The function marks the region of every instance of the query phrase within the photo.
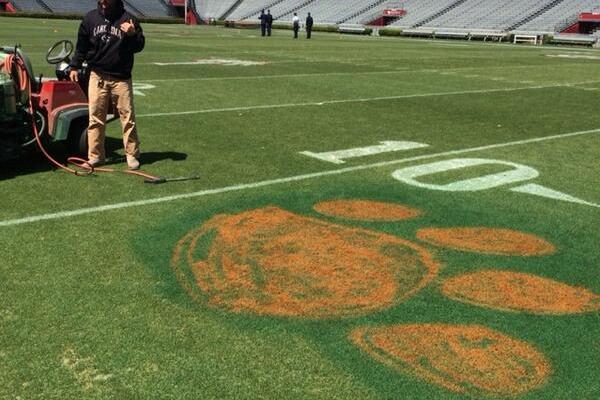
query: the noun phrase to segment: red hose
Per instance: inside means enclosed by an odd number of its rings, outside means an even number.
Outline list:
[[[106,172],[110,173],[119,172],[142,177],[146,179],[156,180],[161,178],[138,170],[119,170],[111,168],[103,167],[99,167],[101,168],[91,166],[86,160],[78,157],[69,157],[67,160],[70,164],[74,165],[82,171],[87,171],[84,175],[88,175],[97,172]],[[76,171],[76,175],[83,175],[78,171]]]
[[[12,65],[15,64],[17,68],[18,91],[23,92],[30,93],[30,80],[26,69],[22,59],[14,54],[8,54],[4,61],[4,64],[0,66],[2,66],[2,70],[10,76],[13,76]]]
[[[163,178],[140,171],[134,170],[118,170],[110,168],[96,168],[90,165],[86,160],[76,157],[70,157],[67,159],[67,166],[55,160],[46,150],[41,140],[40,133],[37,128],[35,117],[35,110],[30,92],[30,78],[23,60],[19,57],[10,53],[4,63],[3,69],[11,75],[12,64],[16,65],[19,90],[24,91],[28,94],[28,100],[29,112],[31,116],[33,129],[37,145],[40,150],[50,163],[63,170],[77,176],[84,176],[92,174],[95,172],[105,172],[110,173],[119,172],[137,176],[150,180],[159,181]],[[70,168],[68,164],[73,164],[76,168]]]

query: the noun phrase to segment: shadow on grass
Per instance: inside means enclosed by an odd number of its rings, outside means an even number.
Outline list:
[[[0,162],[0,181],[15,178],[15,177],[56,170],[57,169],[37,148],[33,148],[25,152],[19,158],[8,161]],[[107,161],[107,165],[117,164],[125,162],[125,157],[117,152],[123,150],[123,141],[119,138],[107,137],[105,144]],[[142,152],[141,157],[142,164],[152,164],[164,160],[181,161],[187,159],[187,154],[178,152],[167,151],[169,152]],[[74,155],[69,153],[65,145],[61,143],[54,143],[48,146],[47,150],[54,159],[62,164],[66,164],[69,157],[74,156],[85,158],[85,156],[80,154]]]

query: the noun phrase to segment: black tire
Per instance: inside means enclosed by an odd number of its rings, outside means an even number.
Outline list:
[[[88,148],[88,140],[87,136],[88,128],[88,123],[87,119],[80,119],[73,122],[69,130],[68,139],[68,149],[71,155],[87,158]]]

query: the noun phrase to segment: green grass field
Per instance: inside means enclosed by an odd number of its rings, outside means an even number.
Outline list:
[[[200,175],[198,180],[151,185],[124,174],[99,174],[81,179],[50,168],[38,154],[0,167],[0,399],[460,399],[512,395],[520,399],[600,399],[600,231],[600,51],[584,48],[518,46],[477,42],[416,40],[315,33],[312,40],[292,40],[290,31],[275,31],[272,38],[261,38],[256,31],[145,24],[147,48],[137,56],[133,79],[139,91],[136,101],[144,171],[168,177]],[[351,297],[363,292],[345,288],[344,270],[327,271],[328,263],[342,256],[352,260],[358,238],[387,238],[377,251],[388,258],[405,257],[406,247],[389,244],[398,237],[427,251],[439,265],[439,272],[411,294],[366,311],[352,308],[336,314],[333,297],[309,271],[293,272],[294,260],[308,257],[328,273],[323,279]],[[492,386],[527,383],[536,366],[521,359],[470,349],[493,341],[459,336],[457,342],[432,345],[440,358],[417,352],[413,364],[380,348],[369,352],[353,340],[352,332],[363,327],[407,326],[417,324],[479,325],[534,348],[546,361],[544,376],[521,391],[496,392],[473,384],[499,373],[476,356],[489,357],[505,374],[487,382]],[[591,293],[582,312],[534,312],[479,305],[449,298],[442,290],[447,279],[488,269],[524,273],[582,289],[565,303],[572,306]],[[554,246],[555,251],[534,255],[463,251],[433,244],[416,237],[422,229],[459,227],[509,229],[537,236]],[[53,67],[44,63],[45,52],[55,40],[75,38],[78,21],[0,18],[0,45],[20,43],[33,61],[36,74],[53,77]],[[312,313],[302,305],[284,316],[262,308],[270,295],[261,249],[229,235],[255,224],[261,229],[254,238],[290,264],[274,277],[296,303],[324,302]],[[315,204],[337,199],[382,202],[420,209],[420,217],[399,221],[338,218],[315,211]],[[181,239],[204,226],[207,230],[190,249],[190,258],[176,259]],[[122,155],[119,122],[110,125],[107,149],[113,158]],[[294,213],[296,222],[274,226],[275,212],[252,218],[268,206]],[[215,269],[209,291],[195,281],[193,270],[204,265]],[[379,143],[386,141],[416,142],[428,146],[391,152]],[[216,59],[258,62],[247,66],[189,62]],[[530,286],[521,296],[546,306],[549,301]],[[337,164],[300,153],[331,153],[345,163]],[[251,292],[257,304],[235,303],[236,294]],[[300,226],[299,236],[305,249],[282,235]],[[234,279],[236,288],[219,292],[219,280]],[[327,241],[334,230],[345,240],[341,247]],[[388,284],[413,279],[397,274],[379,284]],[[244,245],[258,252],[254,258],[244,259]],[[474,366],[459,357],[463,351],[475,357]],[[364,286],[378,294],[368,274]],[[396,346],[411,346],[401,335]],[[243,219],[224,229],[240,213]],[[439,379],[423,377],[424,369]]]

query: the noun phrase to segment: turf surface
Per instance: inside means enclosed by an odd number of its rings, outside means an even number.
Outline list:
[[[439,288],[446,278],[484,269],[502,269],[545,277],[600,293],[598,233],[600,193],[599,135],[600,67],[598,50],[314,34],[313,40],[292,40],[288,31],[278,31],[265,40],[254,31],[146,24],[147,48],[136,59],[134,83],[155,86],[135,97],[145,170],[170,177],[200,174],[200,180],[153,186],[120,174],[76,178],[50,169],[38,155],[0,166],[0,398],[264,398],[459,399],[468,397],[380,364],[347,338],[356,327],[421,323],[478,324],[534,345],[552,364],[551,376],[542,386],[519,396],[524,399],[594,399],[600,397],[600,321],[597,311],[574,315],[539,315],[500,311],[457,302],[443,296]],[[230,312],[193,299],[182,289],[170,264],[175,245],[187,233],[219,213],[232,215],[273,205],[295,213],[346,226],[360,227],[405,238],[429,249],[442,266],[435,281],[404,302],[365,316],[326,319],[286,318]],[[472,192],[430,190],[393,179],[394,170],[457,158],[480,158],[527,165],[540,173],[535,179]],[[432,247],[414,238],[419,228],[461,226],[508,228],[539,235],[556,246],[555,254],[533,257],[486,255]],[[42,60],[46,50],[56,39],[75,39],[77,21],[0,18],[0,44],[20,43],[33,61],[36,73],[52,77],[53,69]],[[329,199],[367,199],[402,204],[424,211],[423,217],[400,222],[351,221],[318,215],[312,205]],[[347,159],[343,166],[300,155],[301,151],[322,152],[365,147],[391,140],[421,142],[430,147]],[[513,169],[503,164],[490,164],[417,178],[431,185],[441,185]],[[581,204],[511,191],[515,186],[532,182],[590,203]],[[262,62],[256,66],[182,65],[158,66],[154,62],[189,62],[201,59],[224,59]],[[112,124],[107,145],[112,156],[122,155],[118,124]]]

